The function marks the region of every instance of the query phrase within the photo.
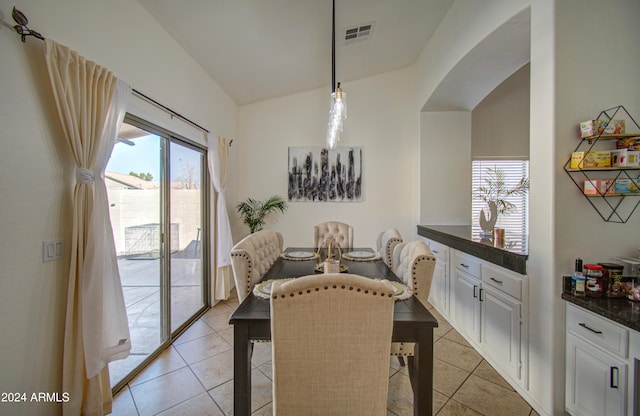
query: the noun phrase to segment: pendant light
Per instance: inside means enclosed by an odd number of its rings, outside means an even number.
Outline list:
[[[326,146],[330,149],[334,149],[340,139],[340,134],[343,130],[343,120],[347,118],[346,94],[340,86],[340,81],[336,85],[335,78],[335,0],[333,0],[332,7],[332,88],[331,101],[330,116],[328,124],[327,141]]]

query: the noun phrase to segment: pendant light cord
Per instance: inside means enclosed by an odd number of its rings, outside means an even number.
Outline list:
[[[331,88],[332,86],[332,92],[335,92],[336,85],[335,76],[335,0],[333,0],[332,7],[332,83]]]

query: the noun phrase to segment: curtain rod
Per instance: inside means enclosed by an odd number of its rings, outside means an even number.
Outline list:
[[[142,98],[153,104],[174,116],[191,125],[207,133],[210,131],[205,128],[185,117],[150,97],[137,90],[132,88],[132,92]]]
[[[32,36],[43,41],[46,39],[38,32],[28,28],[28,20],[26,16],[14,6],[12,12],[12,17],[17,24],[13,26],[16,31],[21,37],[22,42],[25,43],[27,36]],[[209,130],[187,118],[143,93],[133,88],[132,87],[132,92],[144,99],[185,122],[209,134]],[[231,140],[229,145],[231,145],[233,140]]]

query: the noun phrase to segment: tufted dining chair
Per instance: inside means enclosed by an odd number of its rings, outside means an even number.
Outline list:
[[[352,274],[318,274],[298,278],[287,282],[276,281],[273,285],[270,299],[273,381],[273,412],[279,416],[320,415],[349,415],[353,416],[386,415],[389,377],[389,357],[393,324],[394,299],[392,286],[385,280],[375,280]]]
[[[382,258],[385,263],[389,268],[393,270],[393,251],[396,245],[403,242],[403,240],[398,230],[393,228],[382,231],[378,236],[376,242],[377,252]]]
[[[414,294],[423,305],[428,308],[428,301],[436,260],[434,255],[426,243],[420,240],[400,243],[394,247],[392,264],[394,273],[412,290]],[[404,361],[403,357],[407,356],[412,358],[414,353],[414,343],[398,343],[392,343],[391,354],[397,356],[401,364],[404,365]],[[408,367],[411,373],[412,366]]]
[[[242,302],[251,292],[255,284],[259,282],[262,277],[275,262],[283,251],[283,237],[281,233],[270,230],[262,230],[249,235],[237,243],[232,249],[230,254],[234,279],[239,301]]]
[[[320,247],[327,237],[334,237],[335,241],[339,244],[342,249],[349,248],[353,248],[353,227],[345,223],[334,221],[327,221],[314,226],[314,242],[316,247]]]

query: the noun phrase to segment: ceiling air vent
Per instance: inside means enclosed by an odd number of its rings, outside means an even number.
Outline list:
[[[366,23],[368,24],[363,24],[355,26],[349,27],[345,30],[345,43],[348,44],[357,41],[366,40],[370,38],[373,27],[373,23]]]

